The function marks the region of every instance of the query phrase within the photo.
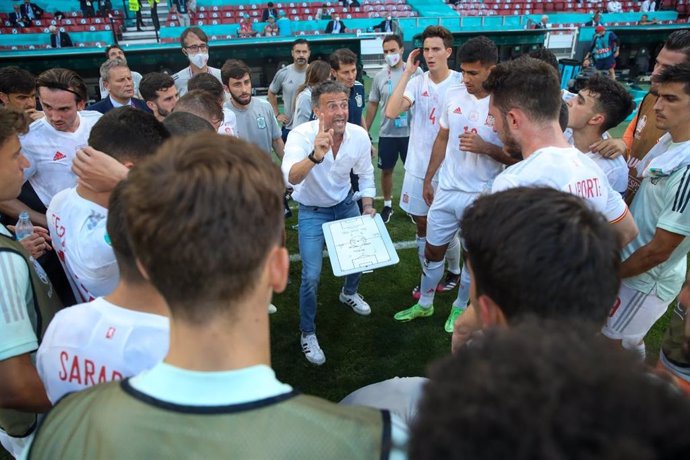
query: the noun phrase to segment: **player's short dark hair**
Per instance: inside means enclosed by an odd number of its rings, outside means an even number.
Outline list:
[[[534,50],[529,53],[529,57],[543,61],[552,66],[560,75],[560,70],[558,60],[555,55],[552,51],[545,47],[541,47],[535,50]]]
[[[87,101],[87,89],[84,81],[75,71],[62,68],[55,68],[44,71],[40,74],[36,81],[36,87],[39,91],[42,86],[51,90],[61,90],[70,92],[74,94],[77,102]]]
[[[298,45],[302,45],[303,44],[307,45],[308,48],[310,48],[309,44],[307,40],[302,38],[298,38],[293,42],[292,47],[293,48]]]
[[[690,30],[686,29],[678,30],[673,32],[669,35],[664,43],[664,48],[670,51],[680,52],[686,55],[686,62],[690,61]]]
[[[564,131],[567,129],[569,118],[569,113],[567,103],[564,101],[562,101],[561,104],[559,116],[559,125],[562,131]]]
[[[339,70],[341,65],[345,65],[354,64],[356,65],[357,61],[357,55],[351,50],[347,48],[340,48],[331,53],[329,57],[329,61],[331,68],[337,71]]]
[[[624,86],[615,80],[596,74],[589,78],[585,84],[584,88],[594,95],[596,99],[596,110],[605,113],[605,121],[601,128],[601,133],[617,126],[626,119],[635,108],[635,102]]]
[[[172,137],[176,137],[187,136],[194,133],[201,132],[214,132],[213,126],[206,120],[198,116],[188,112],[173,112],[164,119],[163,124],[169,132]]]
[[[224,119],[222,104],[214,95],[202,90],[194,90],[188,92],[178,100],[173,110],[175,112],[189,112],[202,118],[213,124],[216,121],[223,121]]]
[[[168,132],[162,124],[150,113],[127,106],[110,110],[97,121],[92,128],[89,135],[88,144],[95,149],[103,152],[113,157],[119,161],[129,160],[135,162],[153,154],[164,141],[170,137]]]
[[[653,77],[654,81],[659,84],[675,83],[679,83],[683,84],[684,90],[687,94],[690,94],[690,62],[686,62],[684,63],[668,67],[661,72],[658,76]]]
[[[25,134],[28,130],[28,120],[24,114],[4,107],[0,107],[0,148],[9,140],[11,136]]]
[[[36,78],[29,72],[16,66],[9,66],[0,68],[0,92],[7,94],[30,94],[36,91]]]
[[[151,282],[166,300],[174,318],[197,324],[206,324],[217,319],[217,314],[226,315],[254,289],[269,251],[282,242],[283,222],[284,179],[278,166],[256,146],[232,136],[223,136],[212,133],[199,133],[187,137],[170,139],[155,156],[131,169],[125,191],[126,213],[131,243]]]
[[[234,59],[226,60],[221,69],[221,79],[224,85],[229,85],[229,78],[236,79],[242,79],[245,75],[249,74],[251,77],[251,70],[244,61]]]
[[[452,34],[449,30],[442,26],[429,26],[425,28],[422,34],[421,41],[423,46],[426,39],[431,38],[435,38],[437,37],[442,39],[445,48],[452,48],[453,44],[453,38]]]
[[[400,36],[396,34],[390,34],[383,37],[382,45],[390,41],[395,41],[401,49],[402,48],[404,47],[403,42]]]
[[[525,56],[516,59],[498,64],[492,71],[487,79],[483,84],[486,91],[493,95],[493,103],[504,115],[513,108],[517,108],[523,111],[534,121],[544,121],[557,120],[562,100],[561,95],[560,80],[555,69],[545,62]]]
[[[208,73],[200,73],[189,79],[187,87],[188,91],[199,90],[206,91],[221,101],[224,101],[225,92],[222,83],[214,76]]]
[[[488,66],[495,65],[498,61],[498,50],[495,43],[485,36],[478,36],[470,39],[461,46],[458,52],[458,59],[460,63],[471,63],[480,62],[482,66]]]
[[[126,205],[123,198],[123,190],[126,185],[127,181],[123,180],[116,185],[109,198],[108,213],[106,227],[110,243],[114,253],[117,262],[120,278],[130,283],[136,284],[140,284],[146,281],[137,268],[136,260],[129,242],[125,214]]]
[[[184,48],[184,42],[188,35],[193,34],[203,42],[207,44],[209,40],[207,35],[205,33],[201,28],[196,26],[186,28],[181,34],[180,37],[180,43]]]
[[[312,90],[311,101],[312,107],[319,107],[320,96],[323,94],[344,93],[348,98],[350,93],[350,88],[339,82],[331,80],[327,80],[313,87]]]
[[[410,459],[485,460],[510,459],[550,460],[554,459],[587,460],[625,459],[630,460],[673,460],[688,457],[690,440],[680,432],[690,424],[690,402],[668,382],[651,373],[638,358],[614,346],[605,337],[597,336],[573,323],[550,323],[542,325],[529,322],[514,328],[493,328],[457,352],[432,366],[429,381],[424,388],[417,415],[411,426],[408,453]]]
[[[593,210],[579,197],[549,188],[533,188],[519,187],[478,198],[465,212],[460,226],[478,296],[486,295],[498,304],[509,323],[529,314],[544,318],[583,319],[591,321],[597,330],[603,325],[617,295],[620,283],[619,268],[619,240],[611,226],[600,213]]]
[[[121,47],[120,46],[116,44],[112,44],[105,49],[105,54],[106,58],[109,58],[109,52],[113,49],[118,49],[122,51],[123,51]]]
[[[146,101],[155,101],[159,96],[156,92],[166,90],[176,84],[170,75],[160,72],[152,72],[143,76],[143,77],[139,85],[139,91],[142,97]]]

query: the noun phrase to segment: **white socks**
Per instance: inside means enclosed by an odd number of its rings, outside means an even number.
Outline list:
[[[458,308],[465,309],[469,301],[470,293],[470,282],[471,278],[469,273],[465,266],[463,266],[460,279],[460,284],[458,290],[458,296],[451,306]]]
[[[457,232],[454,237],[449,244],[446,253],[445,258],[447,262],[447,267],[450,272],[456,275],[460,273],[460,260],[461,256],[460,245],[460,241]]]
[[[420,305],[426,308],[430,307],[433,303],[436,287],[443,277],[444,271],[444,260],[439,261],[425,261],[425,265],[423,269],[423,273],[421,278],[420,291],[421,296],[418,302]]]

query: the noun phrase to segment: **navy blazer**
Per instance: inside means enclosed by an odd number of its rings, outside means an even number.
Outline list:
[[[114,108],[109,96],[87,107],[86,110],[90,110],[97,111],[103,114],[107,113]],[[143,111],[151,113],[151,111],[143,100],[136,98],[131,98],[134,107]]]

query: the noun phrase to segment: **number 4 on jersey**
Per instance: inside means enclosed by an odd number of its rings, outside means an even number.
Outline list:
[[[432,110],[429,115],[429,119],[431,120],[432,125],[435,125],[436,120],[435,111],[435,107],[433,107]]]

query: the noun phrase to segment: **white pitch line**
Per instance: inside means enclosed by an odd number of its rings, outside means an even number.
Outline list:
[[[395,242],[394,245],[395,249],[398,250],[416,248],[417,244],[415,240],[411,240],[407,241]],[[290,262],[301,262],[301,258],[298,252],[297,254],[293,254],[289,256]],[[328,252],[324,249],[323,254],[324,258],[328,256]]]

